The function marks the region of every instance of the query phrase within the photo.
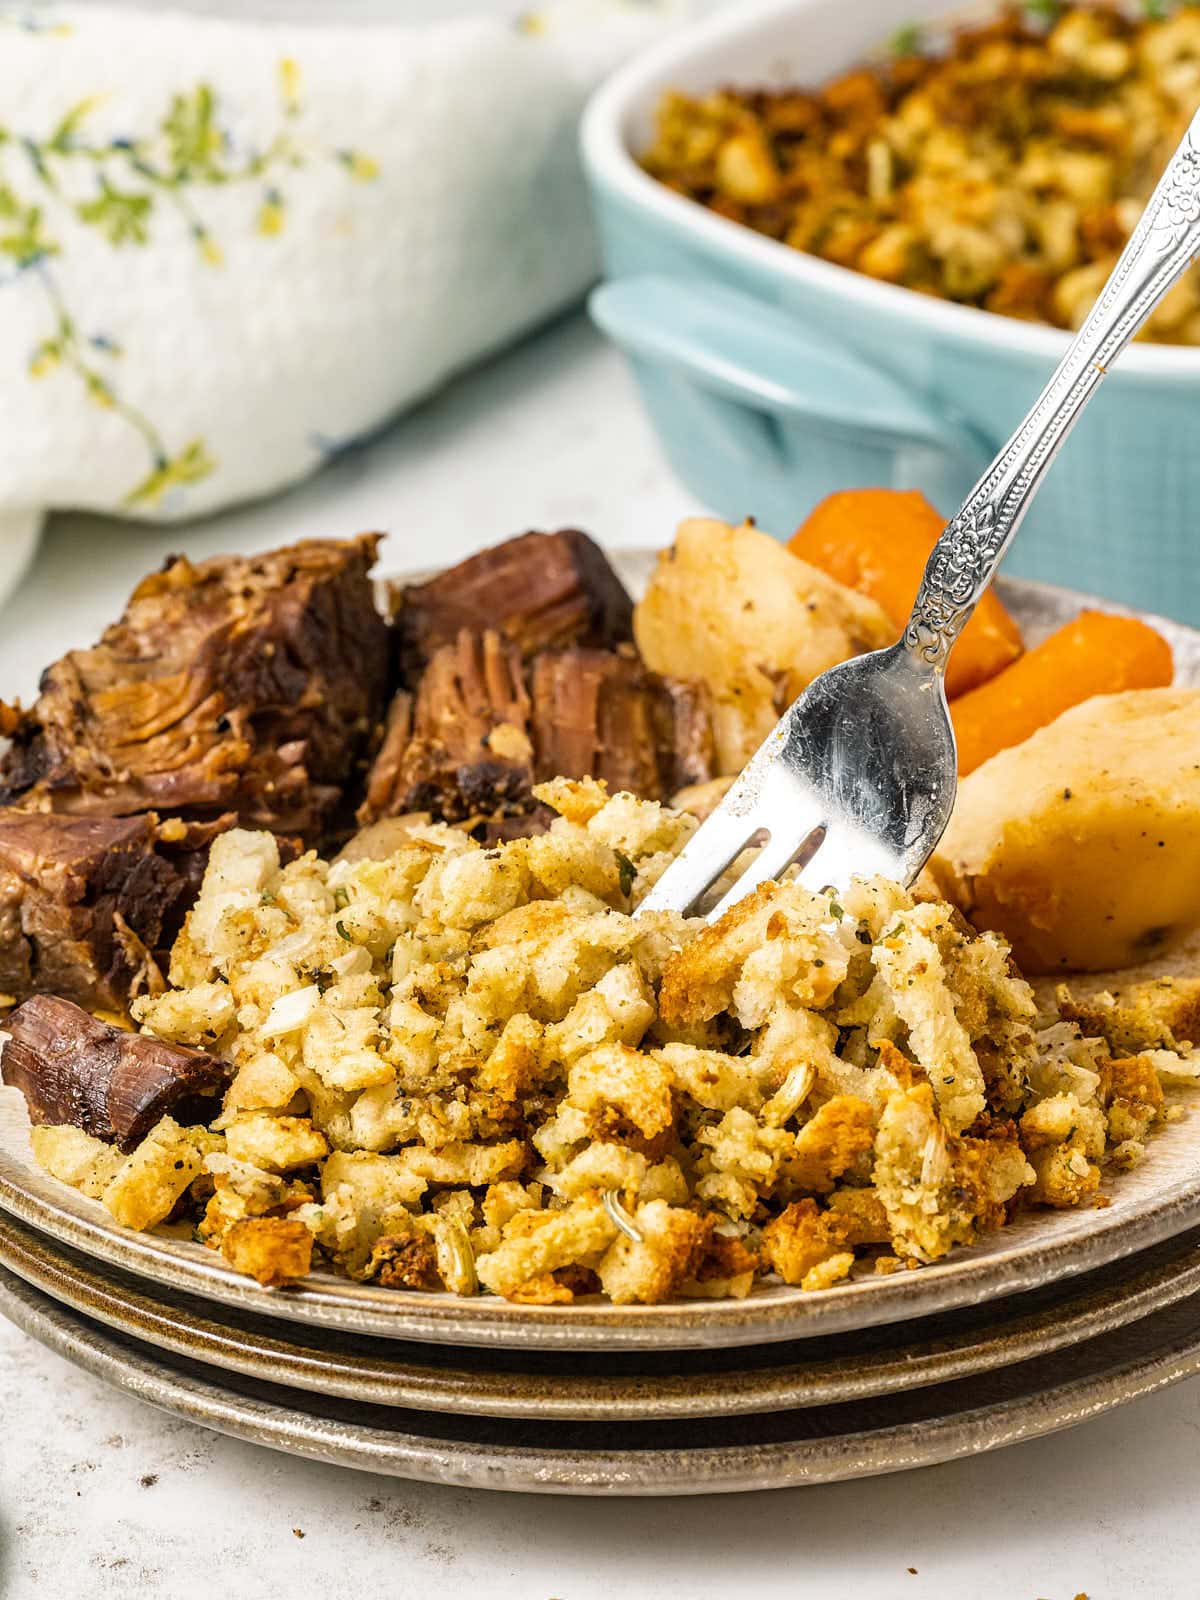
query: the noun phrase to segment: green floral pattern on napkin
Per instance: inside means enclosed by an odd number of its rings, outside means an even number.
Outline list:
[[[89,134],[89,119],[106,97],[100,92],[69,107],[55,126],[45,132],[0,125],[0,257],[16,275],[33,274],[41,288],[47,310],[47,331],[29,354],[28,377],[39,381],[65,375],[82,385],[93,404],[113,411],[144,439],[149,463],[145,475],[131,486],[123,501],[129,508],[155,505],[169,489],[202,480],[216,469],[216,460],[202,436],[172,446],[152,419],[136,404],[137,376],[124,370],[120,331],[81,328],[63,294],[54,267],[64,248],[56,223],[68,215],[96,232],[113,251],[147,247],[168,216],[183,227],[207,269],[220,270],[224,263],[221,243],[205,219],[205,195],[216,188],[241,187],[253,198],[246,225],[266,242],[280,235],[287,223],[287,185],[291,175],[315,161],[335,161],[352,181],[369,182],[379,174],[376,161],[362,150],[315,148],[300,136],[297,125],[303,108],[301,71],[290,56],[278,64],[278,122],[262,148],[239,148],[223,120],[219,92],[206,82],[171,96],[155,126],[120,137],[96,138]],[[69,35],[69,25],[45,23],[36,30],[56,37]],[[37,18],[1,19],[32,28]]]

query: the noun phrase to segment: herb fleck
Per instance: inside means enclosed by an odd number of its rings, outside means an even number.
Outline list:
[[[920,53],[925,45],[926,39],[925,32],[920,24],[910,23],[897,30],[890,39],[888,47],[890,54],[897,56],[907,56]]]
[[[630,893],[637,875],[637,870],[633,862],[619,850],[614,852],[618,864],[620,888],[622,893],[628,897]]]

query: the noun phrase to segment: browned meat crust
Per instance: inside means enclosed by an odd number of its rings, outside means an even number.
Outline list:
[[[228,1067],[212,1055],[112,1027],[67,1001],[51,996],[34,996],[18,1008],[5,1024],[10,1036],[2,1060],[4,1082],[23,1091],[32,1123],[51,1126],[69,1124],[124,1149],[132,1149],[162,1116],[170,1114],[185,1122],[211,1116],[215,1107],[199,1105],[221,1093],[228,1080]]]
[[[120,1010],[130,990],[153,980],[152,954],[167,949],[195,893],[212,829],[192,830],[176,824],[174,843],[163,844],[154,817],[86,818],[32,814],[0,810],[0,992],[16,997],[47,990],[98,1010]]]
[[[384,708],[387,687],[388,637],[369,579],[379,536],[365,535],[351,541],[308,541],[263,556],[218,558],[197,564],[178,557],[137,586],[123,615],[92,649],[71,651],[45,671],[37,703],[16,722],[12,747],[0,762],[0,801],[28,810],[114,817],[148,810],[205,821],[232,810],[243,823],[317,841]]]
[[[471,557],[423,584],[402,586],[395,591],[395,625],[402,676],[411,687],[438,649],[453,642],[461,631],[494,629],[527,660],[541,650],[579,643],[606,647],[632,637],[632,601],[598,545],[585,534],[570,528],[551,534],[529,532]]]

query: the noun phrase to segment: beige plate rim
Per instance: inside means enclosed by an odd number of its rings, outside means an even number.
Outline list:
[[[657,1443],[632,1444],[626,1425],[581,1425],[561,1433],[562,1424],[445,1418],[376,1409],[366,1417],[345,1402],[312,1400],[314,1410],[303,1409],[288,1391],[235,1378],[225,1384],[88,1322],[0,1268],[0,1313],[48,1348],[110,1385],[175,1416],[230,1436],[308,1459],[402,1478],[464,1487],[583,1496],[656,1496],[742,1492],[855,1479],[935,1464],[1033,1439],[1080,1423],[1200,1372],[1200,1342],[1195,1305],[1189,1301],[1086,1348],[1018,1367],[971,1385],[949,1385],[871,1403],[750,1418],[656,1425]]]
[[[365,1335],[467,1345],[589,1350],[721,1347],[820,1336],[920,1317],[1024,1290],[1104,1265],[1200,1224],[1200,1145],[1190,1138],[1187,1119],[1157,1134],[1136,1170],[1114,1177],[1110,1209],[1026,1217],[980,1243],[917,1272],[854,1280],[815,1294],[783,1286],[758,1289],[745,1300],[675,1302],[656,1306],[615,1306],[584,1302],[566,1307],[520,1307],[487,1295],[468,1299],[357,1284],[324,1272],[289,1290],[268,1290],[235,1273],[210,1251],[187,1240],[124,1230],[100,1206],[37,1169],[28,1148],[28,1121],[19,1091],[0,1088],[0,1209],[65,1244],[159,1283],[259,1314]],[[1013,579],[999,586],[1032,642],[1087,606],[1146,617],[1167,636],[1175,652],[1177,682],[1200,682],[1200,631],[1076,591]],[[640,592],[657,556],[653,550],[612,551],[614,564],[634,593]]]
[[[371,1341],[374,1348],[293,1337],[260,1319],[217,1320],[195,1298],[143,1290],[138,1281],[108,1273],[8,1218],[0,1217],[0,1264],[28,1285],[87,1318],[146,1345],[212,1367],[296,1389],[377,1405],[481,1417],[633,1422],[737,1415],[851,1402],[975,1376],[1103,1336],[1200,1292],[1200,1232],[1159,1247],[1152,1262],[1120,1265],[1063,1285],[1063,1293],[1028,1310],[1020,1298],[994,1304],[995,1318],[963,1328],[944,1318],[916,1324],[887,1349],[855,1350],[853,1335],[835,1355],[772,1347],[787,1363],[760,1366],[748,1350],[746,1366],[705,1369],[702,1360],[674,1370],[615,1375],[599,1362],[573,1372],[488,1367],[439,1364],[429,1348]]]

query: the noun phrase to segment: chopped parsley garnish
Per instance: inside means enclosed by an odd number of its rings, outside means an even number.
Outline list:
[[[920,24],[911,23],[897,30],[890,40],[888,47],[890,53],[896,56],[907,56],[920,53],[925,44],[925,31]]]
[[[614,852],[618,865],[620,886],[622,893],[627,897],[630,893],[637,875],[637,869],[631,860],[618,850]]]
[[[352,942],[352,937],[347,931],[342,920],[336,920],[335,925],[336,931],[342,939],[348,942]]]

